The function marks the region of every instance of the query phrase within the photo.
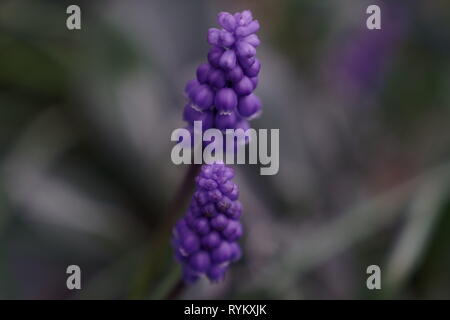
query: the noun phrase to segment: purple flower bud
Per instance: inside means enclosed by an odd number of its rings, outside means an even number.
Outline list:
[[[252,57],[254,57],[256,53],[256,51],[255,47],[254,47],[247,42],[241,40],[236,43],[236,52],[238,56],[247,58]]]
[[[232,16],[235,18],[237,25],[242,25],[243,23],[241,21],[241,12],[237,12]]]
[[[252,66],[255,61],[255,56],[247,57],[240,57],[242,56],[238,57],[238,61],[242,68],[248,68]]]
[[[225,215],[221,214],[218,214],[217,216],[211,219],[211,225],[214,229],[219,230],[223,230],[227,225],[228,224],[228,220]]]
[[[245,37],[250,35],[258,31],[260,27],[259,22],[256,20],[254,20],[249,23],[249,24],[245,26],[241,26],[237,28],[235,32],[238,37]]]
[[[217,46],[220,45],[220,30],[216,28],[210,28],[208,31],[208,33],[207,40],[209,44]]]
[[[211,202],[218,202],[222,197],[222,193],[218,190],[217,189],[208,192],[208,197]]]
[[[208,277],[211,281],[216,282],[222,281],[225,275],[226,269],[227,269],[226,265],[218,264],[210,267],[207,274]]]
[[[234,50],[226,50],[222,55],[219,61],[219,64],[221,68],[228,70],[234,68],[236,65],[236,55]]]
[[[197,281],[199,277],[198,273],[197,273],[188,267],[185,266],[183,269],[183,279],[188,283],[193,283]]]
[[[202,246],[206,248],[207,249],[212,249],[217,247],[221,242],[221,238],[218,232],[214,231],[213,231],[205,235],[201,240]]]
[[[260,45],[260,41],[259,37],[255,34],[250,34],[252,35],[247,36],[244,38],[242,40],[250,44],[251,45],[256,48],[257,47]]]
[[[242,204],[238,201],[234,201],[231,206],[228,210],[227,213],[228,217],[235,220],[239,219],[242,213]]]
[[[230,70],[228,70],[226,74],[227,80],[231,81],[231,82],[235,83],[241,80],[244,75],[242,68],[237,64],[236,63],[235,67]]]
[[[228,31],[231,32],[233,32],[236,27],[236,20],[234,17],[234,16],[227,12],[222,12],[218,14],[218,24]]]
[[[201,175],[205,178],[212,178],[212,175],[213,171],[212,166],[202,166],[201,169]]]
[[[238,243],[234,242],[232,242],[231,244],[230,242],[231,252],[231,261],[235,262],[236,261],[240,259],[242,255],[242,252],[240,247]]]
[[[229,209],[231,205],[231,201],[228,197],[224,196],[223,196],[221,200],[216,203],[216,207],[219,212],[225,212]]]
[[[253,19],[252,14],[250,10],[245,10],[241,12],[238,20],[238,24],[242,26],[242,25],[246,25],[250,23]]]
[[[208,202],[208,197],[206,192],[202,191],[197,191],[194,195],[194,197],[196,200],[199,206],[203,206],[207,204]]]
[[[213,203],[209,203],[205,205],[204,205],[201,210],[202,214],[207,217],[215,217],[218,213],[216,209],[216,208]]]
[[[185,234],[180,238],[181,249],[182,247],[183,252],[190,255],[190,254],[194,253],[199,250],[200,246],[199,238],[192,232],[189,232]]]
[[[210,256],[207,252],[203,251],[200,251],[191,256],[191,257],[189,261],[189,265],[192,269],[193,270],[199,272],[203,272],[207,271],[210,267],[211,263]],[[230,249],[230,257],[231,255],[231,247]]]
[[[214,101],[215,106],[219,112],[225,112],[234,111],[237,106],[238,100],[236,93],[230,88],[223,88],[219,90],[218,90],[215,97],[215,103]]]
[[[193,94],[198,86],[200,85],[197,79],[192,79],[186,84],[185,88],[185,92],[187,96],[192,100]]]
[[[254,90],[256,89],[258,85],[259,79],[258,77],[253,77],[249,79],[251,80],[253,84]]]
[[[260,99],[254,94],[252,94],[239,98],[238,109],[240,116],[248,118],[257,115],[261,108],[262,107]]]
[[[210,129],[213,125],[214,116],[212,111],[208,111],[208,110],[203,111],[196,107],[195,105],[191,104],[187,104],[184,108],[183,115],[183,119],[188,122],[188,123],[193,124],[194,121],[201,121],[203,130]]]
[[[255,62],[249,67],[244,69],[245,74],[249,77],[256,77],[259,73],[261,66],[260,61],[256,58],[255,57]]]
[[[245,96],[250,94],[253,90],[254,89],[252,81],[247,77],[245,76],[243,76],[241,80],[239,82],[235,83],[233,87],[236,93],[241,96]]]
[[[235,112],[229,112],[225,113],[221,112],[222,113],[217,113],[215,117],[215,127],[221,130],[229,129],[234,128],[235,124],[236,124],[237,118]]]
[[[232,33],[229,32],[225,30],[221,30],[220,35],[220,41],[221,45],[225,47],[229,47],[233,45],[235,43],[235,39]]]
[[[220,190],[223,194],[227,195],[233,190],[234,184],[232,181],[229,180],[219,186]]]
[[[221,184],[222,184],[229,180],[233,178],[235,173],[234,174],[234,170],[230,167],[224,167],[224,171],[223,169],[221,176],[216,180]]]
[[[223,236],[229,241],[235,241],[241,237],[242,235],[242,226],[238,221],[234,220],[229,220],[227,227],[222,231]]]
[[[197,185],[202,188],[208,190],[213,190],[217,188],[218,186],[216,182],[212,179],[209,179],[200,177],[200,179],[198,179],[198,181]]]
[[[209,74],[208,77],[208,81],[210,85],[216,88],[222,88],[225,86],[226,82],[225,73],[220,69],[212,69]]]
[[[222,263],[230,259],[232,254],[232,250],[228,242],[224,241],[222,241],[220,245],[212,251],[211,255],[212,259],[215,263]]]
[[[211,48],[208,53],[208,60],[210,64],[214,67],[219,67],[219,62],[221,57],[225,50],[222,48],[218,46],[215,46]]]
[[[199,85],[195,90],[192,101],[201,109],[204,110],[210,108],[213,103],[214,97],[214,93],[210,88],[209,86],[205,85]]]
[[[246,130],[250,129],[250,125],[248,121],[244,119],[241,118],[236,125],[235,129],[241,129],[245,131],[248,131]]]
[[[208,75],[211,69],[211,65],[208,63],[202,63],[197,69],[196,73],[197,79],[199,83],[203,84],[207,81],[208,77]]]
[[[210,230],[209,221],[205,218],[197,218],[194,225],[194,232],[195,230],[198,234],[203,235],[207,234]]]

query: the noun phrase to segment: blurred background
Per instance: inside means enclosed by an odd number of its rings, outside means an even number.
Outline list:
[[[264,104],[263,115],[251,125],[256,128],[280,128],[280,172],[274,176],[259,176],[259,165],[236,166],[244,209],[243,259],[231,268],[223,283],[212,285],[205,280],[178,293],[177,299],[343,299],[450,298],[450,4],[447,0],[419,1],[374,1],[357,0],[159,1],[130,0],[74,1],[0,0],[0,299],[165,299],[179,279],[180,272],[169,245],[171,224],[185,211],[192,191],[179,193],[189,167],[172,165],[170,134],[174,128],[182,127],[183,87],[194,76],[197,65],[206,60],[208,27],[215,27],[217,12],[250,9],[261,24],[259,55],[263,67],[257,92]],[[81,6],[82,30],[70,32],[66,27],[66,7],[72,3]],[[366,7],[378,3],[382,13],[382,31],[366,29]],[[66,289],[66,268],[73,263],[82,269],[82,291]],[[368,290],[366,268],[373,263],[381,267],[382,290]]]

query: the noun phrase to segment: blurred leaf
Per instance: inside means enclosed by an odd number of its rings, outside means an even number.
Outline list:
[[[424,183],[418,190],[415,197],[411,203],[409,212],[407,217],[407,221],[396,245],[391,253],[387,263],[386,276],[386,282],[387,290],[391,290],[395,292],[400,289],[422,262],[424,254],[433,235],[439,215],[442,211],[442,206],[448,198],[448,180],[434,179]]]

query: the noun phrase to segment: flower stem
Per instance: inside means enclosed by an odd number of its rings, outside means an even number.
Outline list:
[[[166,221],[170,229],[173,226],[180,210],[186,200],[186,197],[190,196],[194,187],[194,180],[200,170],[201,166],[196,164],[191,164],[177,192],[174,197],[172,202],[168,210],[168,217]],[[180,278],[169,291],[164,299],[172,300],[177,298],[183,291],[185,287],[185,282]]]
[[[184,290],[186,286],[183,280],[181,279],[179,279],[174,285],[165,298],[167,300],[173,300],[178,298],[179,296]]]

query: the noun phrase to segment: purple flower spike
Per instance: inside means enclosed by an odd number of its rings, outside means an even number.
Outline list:
[[[252,97],[244,102],[239,111],[240,117],[237,113],[237,97],[243,97],[251,95],[258,85],[258,77],[261,67],[261,63],[256,57],[256,49],[260,44],[260,40],[255,33],[261,28],[258,21],[253,19],[252,13],[248,10],[233,14],[226,12],[220,12],[217,17],[219,28],[209,28],[207,36],[208,42],[211,46],[207,56],[207,61],[199,66],[196,71],[196,79],[190,81],[186,86],[185,91],[190,103],[194,105],[190,108],[185,107],[183,119],[189,123],[188,129],[192,127],[193,121],[200,120],[204,122],[203,129],[216,128],[220,130],[233,129],[243,126],[249,128],[248,120],[258,116],[261,105],[259,98],[257,104]],[[200,113],[206,111],[211,112],[207,114]],[[242,120],[240,115],[247,119]]]
[[[217,20],[220,27],[208,29],[207,40],[211,47],[207,55],[207,61],[199,66],[196,71],[196,79],[189,81],[184,90],[189,101],[184,108],[183,119],[188,123],[187,129],[193,132],[193,121],[202,121],[202,129],[217,128],[223,132],[227,129],[241,129],[246,130],[250,128],[249,120],[260,114],[262,105],[258,97],[253,93],[258,84],[261,63],[256,57],[256,49],[260,44],[260,40],[255,33],[260,29],[259,21],[255,20],[249,10],[233,14],[225,12],[218,13]],[[184,217],[178,221],[173,231],[172,243],[176,260],[182,265],[184,282],[192,283],[198,280],[200,276],[206,276],[211,282],[222,281],[230,264],[240,259],[242,252],[237,240],[243,235],[243,229],[239,220],[242,214],[242,205],[239,201],[239,187],[230,180],[234,177],[234,170],[220,163],[215,163],[210,165],[204,164],[195,180],[196,188],[191,203]],[[247,143],[250,139],[246,136],[246,140],[238,143]],[[238,147],[235,143],[234,150]]]
[[[196,191],[185,217],[179,220],[174,228],[172,242],[176,259],[183,266],[183,278],[188,283],[194,283],[200,276],[204,275],[214,282],[222,280],[230,263],[237,261],[241,255],[241,250],[237,241],[242,235],[243,230],[239,218],[242,212],[242,206],[240,202],[224,195],[224,193],[230,194],[239,187],[231,181],[235,171],[221,163],[215,163],[210,165],[203,165],[196,179]],[[219,198],[212,202],[207,196],[213,193]],[[215,210],[220,208],[220,214]],[[211,210],[216,214],[210,215]]]

